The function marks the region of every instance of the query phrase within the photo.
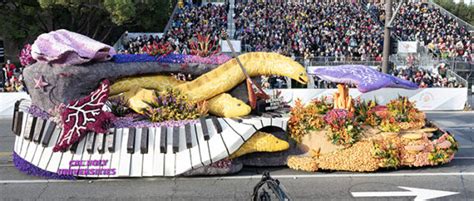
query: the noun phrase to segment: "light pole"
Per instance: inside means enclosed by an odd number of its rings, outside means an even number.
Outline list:
[[[390,48],[390,30],[389,26],[392,16],[392,0],[385,0],[385,18],[384,35],[383,54],[382,68],[382,72],[387,73],[388,73],[389,62]]]

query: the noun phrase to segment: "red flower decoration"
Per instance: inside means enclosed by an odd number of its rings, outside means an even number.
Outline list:
[[[64,125],[62,134],[60,139],[53,149],[54,152],[67,149],[71,145],[78,141],[89,131],[103,133],[107,131],[106,125],[113,116],[102,110],[105,103],[108,98],[109,90],[109,80],[105,80],[101,82],[99,87],[88,96],[75,101],[71,101],[65,108],[61,115],[61,119]]]
[[[375,106],[372,110],[377,116],[383,119],[384,119],[389,116],[389,115],[388,107],[387,106],[377,105],[379,106]]]

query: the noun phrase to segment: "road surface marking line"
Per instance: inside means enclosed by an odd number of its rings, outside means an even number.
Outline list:
[[[451,173],[384,173],[362,174],[325,174],[303,175],[272,175],[273,178],[281,179],[288,178],[341,178],[348,177],[346,178],[357,177],[409,177],[432,176],[474,176],[474,172],[453,172]],[[219,177],[219,179],[261,179],[261,175],[252,175],[248,176],[237,176]]]
[[[454,157],[455,160],[474,160],[474,157]]]
[[[0,180],[0,184],[29,184],[46,183],[59,183],[76,182],[85,182],[89,180]]]
[[[272,175],[273,178],[282,179],[310,178],[350,178],[359,177],[363,178],[372,177],[408,177],[431,176],[474,176],[474,172],[453,172],[451,173],[400,173],[360,174],[326,174],[304,175]],[[0,184],[24,184],[47,183],[55,183],[78,182],[87,182],[91,181],[98,182],[123,181],[132,181],[129,179],[117,178],[119,179],[95,179],[73,180],[0,180]],[[168,179],[179,180],[197,180],[201,179],[226,180],[249,179],[261,179],[262,175],[253,175],[249,176],[235,176],[213,177],[206,177],[184,178],[186,177],[178,178],[174,178]],[[153,181],[158,180],[167,179],[163,177],[158,177],[154,178],[145,178],[141,180]]]
[[[8,156],[9,158],[12,154],[12,152],[0,152],[0,158],[3,157]]]

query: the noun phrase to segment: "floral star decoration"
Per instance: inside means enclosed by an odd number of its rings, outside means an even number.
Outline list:
[[[37,89],[42,89],[44,92],[45,87],[49,85],[49,83],[47,83],[44,79],[43,75],[42,75],[40,76],[38,77],[40,78],[34,78],[35,84],[34,88]]]

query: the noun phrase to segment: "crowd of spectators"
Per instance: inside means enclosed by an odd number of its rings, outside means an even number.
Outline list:
[[[15,92],[24,91],[22,68],[17,68],[15,64],[14,64],[10,62],[12,61],[8,60],[7,61],[0,69],[0,92]]]
[[[368,12],[358,4],[352,4],[344,2],[322,2],[301,4],[273,3],[247,3],[237,2],[235,6],[235,13],[234,20],[236,28],[235,38],[242,41],[244,51],[273,51],[290,56],[307,58],[322,57],[333,57],[337,60],[381,60],[382,56],[383,38],[382,37],[383,31],[379,23],[375,22]]]
[[[442,64],[435,68],[426,69],[410,66],[406,68],[398,68],[400,69],[395,68],[392,73],[392,75],[396,76],[402,79],[408,80],[417,84],[420,88],[439,87],[460,88],[465,87],[464,84],[459,82],[456,77],[452,76],[448,73],[449,70],[445,64]]]
[[[175,53],[189,54],[191,52],[190,41],[192,40],[197,41],[197,34],[200,34],[204,36],[210,36],[210,40],[217,42],[223,31],[225,31],[227,27],[227,5],[205,4],[207,5],[201,6],[187,5],[179,9],[174,17],[171,25],[168,31],[161,37],[145,35],[134,38],[125,37],[125,41],[121,43],[126,47],[119,53],[138,54],[145,53],[144,48],[154,43],[161,45],[170,46],[171,50]]]
[[[247,51],[272,51],[303,60],[315,59],[324,57],[329,58],[333,61],[382,61],[384,11],[383,4],[366,4],[339,2],[283,3],[248,2],[241,0],[236,0],[234,12],[235,33],[234,38],[242,41],[242,50]],[[443,59],[450,58],[459,58],[465,61],[472,61],[474,54],[474,39],[464,26],[460,25],[455,19],[442,13],[439,9],[431,7],[424,3],[403,3],[393,24],[393,34],[401,40],[411,41],[418,40],[424,45],[436,56]],[[178,10],[167,33],[160,38],[156,37],[144,36],[131,39],[125,42],[126,48],[120,52],[127,53],[144,53],[143,47],[154,43],[171,46],[172,52],[190,54],[190,40],[196,40],[196,35],[210,36],[211,40],[218,41],[220,36],[227,28],[227,19],[228,5],[206,4],[202,6],[187,5]]]
[[[428,48],[437,58],[446,59],[456,59],[466,61],[472,61],[474,57],[474,36],[471,35],[465,26],[461,25],[456,19],[448,15],[443,14],[438,8],[432,7],[425,3],[418,3],[413,2],[409,3],[403,3],[398,12],[397,18],[394,21],[392,33],[401,38],[401,40],[408,41],[418,41]],[[383,13],[379,15],[383,17]]]
[[[323,58],[333,58],[332,61],[382,61],[384,10],[382,4],[362,4],[342,2],[317,2],[301,4],[295,3],[279,3],[251,2],[236,0],[233,19],[235,23],[235,29],[234,38],[242,41],[242,51],[269,51],[276,52],[289,56],[302,62],[306,62],[311,59]],[[473,38],[466,29],[450,16],[442,14],[440,10],[423,3],[404,3],[398,12],[398,16],[393,25],[393,34],[401,40],[418,40],[433,53],[441,58],[461,58],[466,61],[472,61],[474,45]],[[190,40],[196,40],[197,34],[208,36],[213,40],[218,41],[223,32],[227,29],[227,19],[228,5],[207,4],[203,6],[187,5],[179,10],[173,19],[170,29],[162,37],[142,36],[126,41],[126,49],[121,52],[128,53],[144,53],[147,46],[154,43],[170,46],[174,53],[190,54]],[[393,75],[416,83],[421,87],[463,87],[454,77],[449,77],[445,72],[445,67],[433,71],[415,67],[410,67],[393,71]],[[262,78],[265,88],[284,88],[288,85],[285,79],[275,76]],[[316,79],[317,87],[326,88],[334,87],[336,85]]]

